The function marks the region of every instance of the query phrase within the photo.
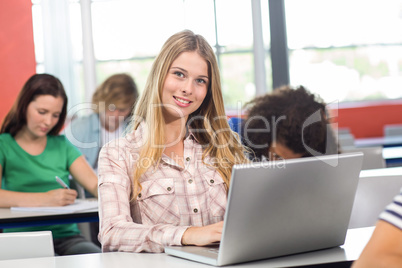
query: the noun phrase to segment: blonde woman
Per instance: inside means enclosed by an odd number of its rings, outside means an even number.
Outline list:
[[[153,65],[143,93],[134,109],[131,130],[125,137],[112,142],[104,146],[99,156],[100,241],[104,252],[113,251],[144,252],[163,252],[164,246],[185,244],[202,245],[220,241],[232,165],[246,161],[243,148],[235,135],[230,130],[225,114],[221,90],[219,70],[213,50],[203,37],[187,30],[178,33],[170,37],[163,46]]]

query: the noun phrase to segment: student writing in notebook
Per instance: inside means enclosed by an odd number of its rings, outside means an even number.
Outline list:
[[[67,111],[67,97],[60,80],[50,74],[36,74],[28,79],[18,96],[16,101],[2,123],[0,133],[0,207],[62,206],[74,203],[78,193],[74,190],[63,188],[54,177],[59,176],[65,183],[69,184],[68,176],[71,173],[79,183],[95,196],[97,196],[97,179],[95,174],[79,151],[63,136],[58,134],[64,123]],[[64,255],[100,252],[100,248],[84,239],[81,235],[76,224],[58,225],[4,229],[3,232],[14,232],[48,230],[52,231],[56,255]]]
[[[230,130],[224,110],[218,66],[213,50],[203,37],[190,31],[182,31],[170,37],[163,46],[152,67],[144,90],[134,109],[130,131],[126,136],[109,143],[102,148],[99,158],[99,190],[100,240],[103,251],[162,252],[167,245],[180,245],[184,244],[203,245],[213,242],[220,241],[231,170],[234,164],[246,161],[243,147]]]
[[[288,159],[329,154],[335,154],[339,152],[337,143],[327,113],[325,102],[317,96],[311,93],[302,86],[294,88],[289,86],[284,86],[274,90],[272,93],[257,97],[247,104],[247,119],[243,122],[241,130],[242,142],[254,152],[250,157],[255,161]]]

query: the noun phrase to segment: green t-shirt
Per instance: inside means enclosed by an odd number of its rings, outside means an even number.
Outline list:
[[[47,136],[47,142],[45,150],[39,155],[30,155],[18,145],[14,138],[8,133],[0,134],[0,163],[2,170],[1,188],[5,190],[24,192],[45,192],[62,187],[55,181],[55,176],[59,176],[65,182],[69,185],[69,169],[71,165],[82,153],[69,142],[64,135],[56,136]],[[80,234],[77,224],[63,224],[58,225],[4,229],[4,232],[17,232],[28,231],[51,230],[54,238],[60,238]]]

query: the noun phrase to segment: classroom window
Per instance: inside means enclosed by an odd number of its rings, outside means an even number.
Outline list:
[[[272,90],[272,76],[270,51],[269,0],[260,0],[261,28],[253,24],[252,1],[211,0],[62,0],[32,0],[33,6],[34,38],[38,72],[50,72],[61,79],[68,93],[70,105],[89,100],[95,86],[88,88],[85,82],[88,78],[84,66],[83,42],[89,38],[93,44],[95,84],[99,84],[110,75],[119,72],[127,72],[133,76],[142,92],[154,58],[167,38],[174,33],[185,28],[203,35],[214,49],[220,66],[225,106],[227,110],[236,109],[260,92],[256,85],[256,75],[260,70],[255,68],[256,57],[262,57],[265,68],[262,72],[265,80],[264,92]],[[303,85],[322,96],[326,102],[338,101],[342,102],[353,101],[402,98],[402,53],[402,37],[399,33],[402,26],[402,0],[375,0],[367,1],[327,0],[284,0],[288,46],[290,85]],[[83,36],[82,5],[84,1],[90,2],[92,36]],[[255,52],[253,36],[256,29],[263,39],[263,52]]]
[[[152,0],[148,1],[130,0],[91,0],[91,16],[93,51],[95,62],[96,83],[99,84],[112,74],[119,72],[127,72],[133,76],[141,93],[143,89],[154,58],[168,37],[183,29],[189,29],[204,36],[215,50],[221,71],[222,85],[224,92],[225,108],[234,109],[239,101],[244,102],[253,98],[255,94],[253,57],[253,27],[251,1],[211,0]],[[38,66],[37,71],[52,71],[51,64],[46,63],[45,45],[46,28],[44,28],[43,17],[48,15],[53,20],[60,20],[58,13],[67,13],[66,19],[60,22],[68,29],[71,61],[70,65],[71,73],[61,77],[63,84],[66,79],[72,80],[72,86],[65,86],[69,96],[74,94],[76,103],[84,101],[86,97],[85,91],[91,91],[95,89],[85,89],[85,74],[83,64],[83,46],[81,10],[81,0],[62,0],[69,8],[65,10],[58,10],[57,6],[50,0],[33,0],[33,11],[35,34],[35,43]],[[264,24],[267,23],[268,5],[266,1],[261,2],[261,11]],[[54,30],[50,42],[54,41],[60,33]],[[269,41],[269,34],[264,34],[265,46]],[[47,14],[43,10],[47,8],[52,11]],[[270,26],[265,25],[264,30]]]
[[[311,0],[285,0],[287,31],[289,52],[290,82],[295,85],[301,84],[322,96],[327,102],[338,101],[354,101],[386,99],[402,98],[402,52],[402,36],[400,32],[402,25],[402,0],[376,1],[356,0],[352,1],[344,0],[329,1]]]

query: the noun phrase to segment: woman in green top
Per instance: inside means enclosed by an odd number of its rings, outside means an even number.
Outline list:
[[[62,135],[58,135],[64,124],[67,111],[67,97],[61,82],[56,77],[46,74],[35,74],[27,81],[18,96],[16,101],[4,120],[0,130],[0,207],[57,206],[62,206],[74,203],[78,193],[74,190],[62,188],[54,178],[58,175],[65,183],[69,185],[69,173],[86,189],[95,196],[97,196],[97,177],[80,152]],[[100,252],[99,247],[86,240],[80,234],[77,224],[63,224],[59,225],[5,229],[4,232],[51,230],[53,235],[55,252],[59,255],[65,255]]]

